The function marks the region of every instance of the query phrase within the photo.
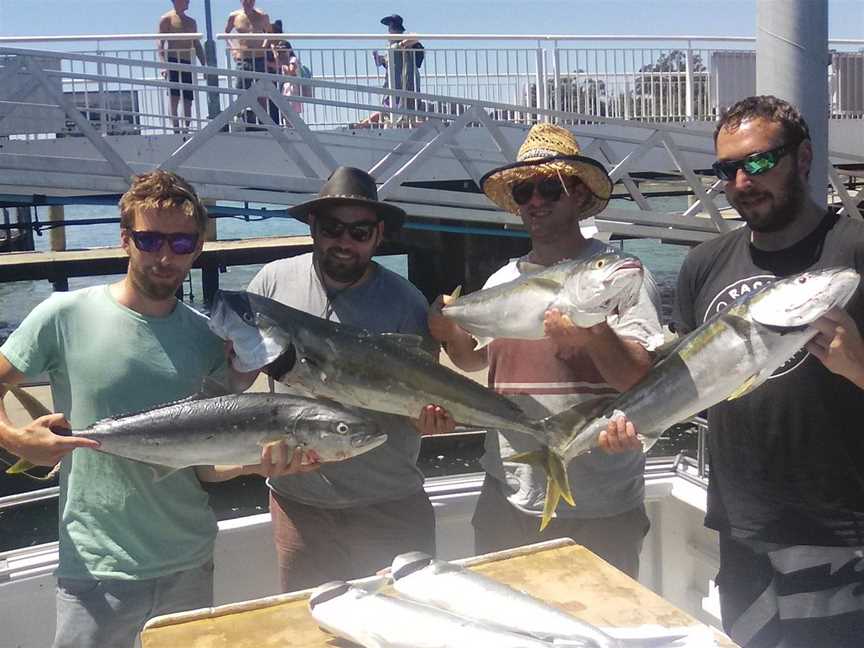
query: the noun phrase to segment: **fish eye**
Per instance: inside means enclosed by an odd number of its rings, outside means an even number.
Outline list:
[[[336,431],[340,434],[346,434],[350,431],[350,427],[347,423],[343,422],[338,422],[336,426]]]
[[[597,269],[603,268],[606,264],[606,263],[605,259],[600,259],[596,261],[595,265]]]
[[[807,282],[807,278],[806,276],[802,276],[798,278],[798,282],[799,284],[803,284]]]
[[[247,311],[243,313],[242,317],[243,321],[247,323],[248,324],[254,324],[254,317],[252,313]]]

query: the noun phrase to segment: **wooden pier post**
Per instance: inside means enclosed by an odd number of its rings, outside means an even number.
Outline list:
[[[216,292],[219,288],[219,267],[218,263],[208,263],[202,264],[202,281],[203,303],[209,307]],[[205,234],[205,241],[218,241],[217,223],[216,219],[211,216],[208,221],[208,225]],[[203,201],[205,207],[215,205],[215,201]]]
[[[66,251],[66,234],[65,225],[54,225],[48,230],[50,251]],[[65,207],[62,205],[49,205],[48,210],[48,221],[53,224],[65,222]],[[62,275],[51,280],[54,291],[68,291],[69,287],[68,276]]]

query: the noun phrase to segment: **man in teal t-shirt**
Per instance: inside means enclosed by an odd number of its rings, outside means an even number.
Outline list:
[[[121,201],[121,243],[129,258],[128,272],[120,282],[54,295],[34,309],[0,349],[0,382],[14,383],[46,372],[50,380],[56,414],[40,418],[23,428],[12,428],[0,401],[0,446],[39,465],[51,465],[75,448],[83,448],[63,459],[60,477],[60,541],[55,648],[131,647],[146,620],[155,615],[212,605],[212,559],[217,523],[200,481],[220,481],[244,473],[280,474],[298,469],[300,458],[247,467],[182,469],[158,481],[147,465],[92,450],[99,444],[85,439],[55,435],[50,428],[82,429],[105,417],[147,409],[197,393],[205,376],[227,372],[223,342],[208,330],[207,319],[176,299],[175,294],[201,250],[208,215],[190,185],[174,174],[157,171],[137,177]]]

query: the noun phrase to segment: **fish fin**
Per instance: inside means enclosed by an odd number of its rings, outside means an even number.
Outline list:
[[[28,471],[35,467],[36,465],[24,459],[20,459],[6,470],[6,474],[12,475],[17,474],[27,474],[27,470]]]
[[[33,419],[43,416],[51,414],[47,407],[37,399],[19,386],[7,383],[0,383],[0,386],[13,394],[22,406]]]
[[[517,264],[518,270],[523,274],[531,274],[542,271],[547,269],[547,266],[539,264],[532,263],[528,261],[519,261]]]
[[[558,504],[562,498],[571,506],[576,506],[570,489],[569,480],[564,462],[558,455],[548,449],[544,449],[519,453],[505,458],[504,461],[522,463],[542,467],[547,475],[547,489],[540,529],[542,531],[553,517]]]
[[[460,297],[462,293],[462,287],[460,283],[453,291],[448,297],[447,303],[451,303]]]
[[[677,337],[661,345],[650,352],[653,363],[656,364],[673,353],[678,346],[682,339],[682,338]]]
[[[36,481],[43,482],[52,480],[58,474],[60,467],[60,462],[53,467],[49,472],[42,476],[29,472],[33,469],[39,467],[26,460],[20,459],[13,465],[6,470],[6,474],[13,475],[20,475]]]
[[[539,441],[551,447],[562,447],[568,441],[573,439],[591,422],[601,416],[607,405],[615,399],[611,394],[586,400],[557,414],[548,417],[537,422],[539,430]]]
[[[653,635],[649,637],[618,637],[613,635],[616,645],[622,648],[659,648],[667,646],[677,645],[678,641],[688,636],[686,632],[671,632],[667,634]],[[564,648],[569,645],[577,645],[579,644],[557,643],[553,643],[554,648]]]
[[[741,397],[753,391],[765,381],[765,378],[759,373],[752,375],[740,386],[731,394],[727,398],[726,400],[731,401]]]
[[[476,338],[477,343],[474,350],[482,349],[492,342],[494,338],[488,337],[480,337]]]

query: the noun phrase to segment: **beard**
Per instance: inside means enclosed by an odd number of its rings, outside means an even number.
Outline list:
[[[363,277],[370,263],[370,259],[361,257],[349,251],[336,248],[329,248],[327,251],[319,255],[321,271],[328,277],[335,282],[348,284],[356,282]],[[336,251],[345,254],[351,254],[350,258],[342,258],[335,255]]]
[[[776,193],[755,191],[744,195],[739,195],[728,201],[738,212],[752,231],[760,233],[770,233],[782,230],[794,220],[798,211],[805,202],[806,196],[806,188],[799,175],[796,161],[795,167],[791,169],[787,182],[782,185],[782,193]],[[760,199],[759,204],[749,206],[745,203],[755,198]]]
[[[141,294],[150,299],[158,301],[165,300],[176,295],[183,281],[184,275],[179,273],[176,279],[172,280],[165,278],[158,279],[150,275],[147,268],[133,267],[131,262],[128,273],[132,283]]]

